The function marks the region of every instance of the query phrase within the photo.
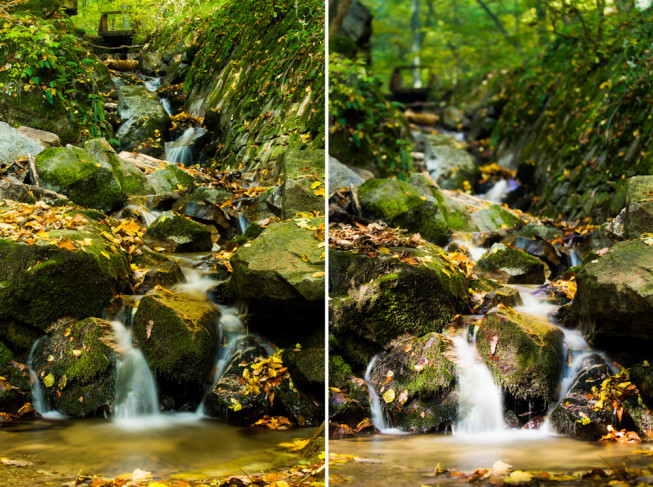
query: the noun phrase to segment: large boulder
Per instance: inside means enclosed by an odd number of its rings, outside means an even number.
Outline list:
[[[0,240],[0,334],[17,347],[27,349],[39,330],[47,330],[52,323],[65,316],[81,319],[91,316],[98,316],[117,294],[127,289],[130,271],[126,256],[105,236],[111,233],[110,228],[75,213],[66,213],[65,209],[44,211],[22,205],[22,211],[32,208],[35,220],[53,218],[62,229],[55,229],[45,226],[44,232],[24,241],[14,241],[9,234]],[[0,212],[15,211],[16,207],[0,208]]]
[[[122,123],[115,136],[120,141],[122,150],[132,151],[139,147],[139,152],[156,157],[162,157],[165,153],[165,148],[162,136],[170,125],[170,118],[159,101],[156,95],[143,86],[128,86],[120,88],[119,95],[118,112]]]
[[[577,316],[581,330],[606,347],[612,348],[624,341],[635,347],[644,346],[651,341],[653,329],[653,248],[645,238],[633,241],[619,242],[600,258],[586,261],[576,275],[577,289],[572,306],[572,311]]]
[[[430,332],[440,332],[454,315],[465,311],[468,297],[468,288],[465,274],[449,260],[444,252],[434,245],[426,245],[420,248],[391,248],[388,254],[379,254],[376,258],[342,251],[330,251],[329,289],[332,297],[329,304],[332,330],[339,344],[339,352],[354,366],[364,368],[375,353],[389,347],[397,337],[404,335],[422,336]],[[403,255],[402,260],[391,257],[393,253]]]
[[[286,219],[294,217],[299,212],[307,213],[311,211],[324,212],[325,208],[325,151],[321,150],[307,151],[294,150],[285,152],[283,156],[283,183],[281,187],[282,193],[282,207],[281,218]]]
[[[380,396],[382,408],[390,426],[417,433],[450,431],[457,417],[458,405],[458,395],[456,389],[456,367],[450,358],[454,356],[453,346],[450,340],[436,333],[430,333],[422,337],[399,344],[378,360],[371,375],[371,383],[376,393]]]
[[[115,337],[111,324],[98,318],[88,318],[78,322],[63,321],[37,346],[33,367],[46,400],[53,409],[67,416],[78,418],[90,416],[100,416],[109,413],[115,394],[115,368],[116,364]]]
[[[75,147],[70,146],[63,148],[54,148],[43,151],[36,158],[36,167],[44,187],[67,196],[74,202],[84,207],[97,209],[108,213],[121,208],[124,204],[125,196],[110,164],[104,160],[95,158],[87,152]]]
[[[358,173],[341,163],[334,157],[329,157],[329,170],[328,193],[331,194],[336,190],[342,188],[349,188],[350,185],[359,186],[365,181]]]
[[[653,192],[653,176],[637,176],[628,179],[626,190],[626,205],[624,219],[624,228],[625,238],[630,239],[638,238],[642,233],[653,233]]]
[[[169,252],[192,252],[209,251],[213,246],[210,229],[205,225],[194,221],[186,217],[178,215],[172,212],[164,212],[148,227],[143,237],[144,241],[154,248],[162,248]]]
[[[166,66],[160,58],[156,54],[149,52],[145,52],[140,56],[139,61],[136,69],[149,76],[155,76],[166,71]]]
[[[46,149],[42,143],[27,136],[5,123],[0,121],[0,167],[5,166],[10,163],[21,157],[25,157],[29,154],[36,155]]]
[[[269,304],[281,302],[308,301],[322,301],[324,297],[324,249],[323,240],[316,238],[315,233],[319,226],[324,224],[324,220],[320,218],[297,219],[286,222],[275,222],[268,226],[250,245],[239,248],[231,259],[233,270],[231,285],[239,298],[249,302],[264,302]]]
[[[144,173],[138,168],[132,164],[120,158],[110,145],[105,139],[94,139],[86,143],[84,147],[85,151],[92,156],[96,163],[107,163],[113,170],[114,174],[120,185],[122,190],[125,195],[147,195],[155,193],[154,189],[147,179]]]
[[[189,173],[173,163],[170,163],[150,173],[146,177],[148,182],[152,187],[157,195],[179,190],[186,190],[192,188],[195,184],[195,178]]]
[[[376,179],[364,182],[359,188],[359,198],[364,214],[373,219],[380,219],[392,226],[403,228],[415,233],[419,233],[423,238],[439,245],[444,245],[448,240],[450,228],[445,217],[446,209],[437,197],[437,188],[432,188],[433,194],[429,194],[419,188],[397,179]]]
[[[463,149],[454,148],[448,145],[441,145],[427,148],[425,161],[426,167],[435,181],[444,189],[455,190],[469,189],[475,187],[480,177],[481,173],[472,155]]]
[[[143,297],[133,318],[133,331],[134,337],[157,381],[161,402],[166,409],[183,409],[188,410],[196,408],[204,393],[213,381],[213,370],[216,363],[220,336],[219,332],[220,310],[206,298],[189,294],[160,290],[150,292]]]
[[[27,403],[33,403],[31,391],[31,384],[29,372],[26,366],[15,361],[12,352],[0,341],[0,411],[5,414],[18,415],[22,407]],[[4,420],[3,415],[0,413],[0,423]]]
[[[498,307],[491,310],[482,320],[477,333],[476,342],[478,353],[489,369],[496,384],[504,389],[506,396],[506,406],[516,411],[518,415],[522,413],[544,414],[556,397],[557,388],[563,366],[563,333],[559,328],[545,320],[526,315],[522,315],[509,308]]]
[[[482,277],[495,280],[505,284],[542,284],[545,280],[545,264],[538,258],[528,254],[520,249],[506,246],[502,244],[494,244],[477,262],[474,269],[475,273]]]

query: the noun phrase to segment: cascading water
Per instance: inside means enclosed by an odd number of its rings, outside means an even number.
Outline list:
[[[120,321],[111,321],[112,326],[118,340],[119,354],[116,367],[116,397],[112,409],[112,417],[119,422],[128,422],[136,418],[159,416],[159,409],[158,396],[154,378],[141,351],[133,346],[131,331]]]
[[[31,348],[27,363],[32,385],[33,406],[36,411],[43,416],[47,416],[51,412],[50,408],[41,388],[40,381],[36,373],[33,368],[33,362],[37,348],[45,337],[41,337],[35,341]]]
[[[180,138],[173,142],[167,145],[167,149],[166,160],[170,162],[175,162],[183,164],[185,166],[189,166],[193,164],[192,146],[194,143],[206,130],[201,127],[191,127],[186,129]]]
[[[376,354],[371,360],[366,370],[364,378],[368,388],[368,391],[371,408],[371,419],[374,426],[379,429],[382,434],[402,435],[407,433],[396,428],[390,428],[384,414],[380,399],[380,398],[374,389],[371,383],[371,378],[374,368],[381,354]]]
[[[498,203],[502,202],[509,193],[518,187],[518,183],[512,179],[510,180],[503,180],[497,181],[491,189],[487,193],[478,195],[481,198],[487,201],[491,202]]]
[[[475,337],[475,333],[471,344],[463,336],[454,337],[453,341],[457,355],[459,368],[458,388],[459,402],[459,418],[454,428],[454,435],[465,436],[500,432],[505,429],[504,422],[501,390],[495,385],[489,370],[482,361],[476,361]]]

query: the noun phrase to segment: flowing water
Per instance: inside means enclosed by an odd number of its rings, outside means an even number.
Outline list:
[[[371,379],[374,368],[380,356],[380,354],[373,357],[368,366],[365,373],[364,379],[367,384],[371,408],[371,419],[374,426],[380,430],[382,434],[391,435],[402,435],[406,433],[396,428],[389,427],[381,403],[381,399],[374,389],[371,383]]]
[[[193,164],[193,158],[192,149],[193,145],[198,138],[206,132],[202,127],[190,127],[184,131],[180,138],[171,143],[166,143],[166,160],[169,162],[175,162],[180,163],[187,167]]]

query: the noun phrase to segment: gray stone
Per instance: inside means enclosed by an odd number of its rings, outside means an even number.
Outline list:
[[[12,162],[21,157],[25,157],[29,154],[36,155],[43,151],[45,147],[42,143],[29,137],[20,131],[11,127],[4,122],[0,122],[0,166],[4,166]]]

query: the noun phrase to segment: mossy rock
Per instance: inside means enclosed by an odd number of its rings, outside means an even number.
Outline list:
[[[164,212],[150,225],[143,236],[144,241],[154,248],[162,248],[169,252],[193,252],[210,251],[213,245],[210,230],[207,226],[171,212]]]
[[[37,155],[36,160],[36,167],[45,188],[58,192],[67,196],[74,202],[84,207],[97,209],[107,213],[111,212],[120,208],[124,205],[125,196],[110,164],[104,160],[96,158],[84,150],[71,146],[63,148],[50,148]]]
[[[512,404],[522,404],[523,409],[517,413],[528,412],[529,403],[534,414],[544,414],[557,395],[557,388],[563,366],[563,333],[559,328],[547,321],[526,315],[522,315],[509,308],[498,307],[490,310],[481,321],[476,337],[477,351],[489,369],[496,384],[504,389]]]
[[[161,254],[142,249],[142,254],[132,256],[132,263],[145,272],[144,276],[136,288],[139,293],[145,293],[158,285],[163,287],[168,288],[178,283],[186,282],[186,278],[177,262]]]
[[[519,291],[515,288],[506,286],[507,287],[501,287],[488,293],[483,296],[483,301],[478,309],[474,309],[475,313],[486,313],[491,309],[497,306],[502,305],[506,307],[512,307],[519,306],[523,304]]]
[[[78,418],[93,416],[102,416],[109,413],[115,394],[115,370],[116,366],[115,335],[110,323],[97,318],[88,318],[78,322],[61,322],[37,347],[33,367],[47,401],[53,409],[67,416]]]
[[[465,150],[454,147],[450,145],[441,145],[428,148],[426,153],[425,164],[431,175],[441,188],[452,190],[461,190],[465,188],[465,182],[471,187],[475,187],[480,177],[481,173],[472,155]]]
[[[325,151],[321,150],[307,151],[292,150],[284,153],[282,157],[282,165],[284,173],[282,191],[282,219],[293,218],[299,212],[306,213],[312,211],[325,212],[325,197],[314,193],[320,189],[325,192]],[[319,187],[313,188],[316,183],[321,183]],[[318,176],[318,181],[314,177],[314,173]]]
[[[376,392],[381,398],[381,404],[389,426],[416,433],[441,432],[450,431],[458,415],[458,395],[456,389],[456,366],[447,356],[452,356],[453,346],[450,340],[437,333],[430,333],[422,337],[398,344],[379,359],[372,373],[371,382]]]
[[[495,244],[477,261],[474,271],[480,276],[506,284],[542,284],[545,280],[545,264],[538,258],[530,255],[520,249],[508,247],[502,244]]]
[[[323,330],[317,330],[310,338],[299,344],[300,348],[294,347],[289,347],[283,350],[283,359],[295,383],[304,390],[309,391],[315,395],[319,396],[323,395],[325,382],[325,343]]]
[[[447,257],[443,251],[434,245],[425,245],[418,249],[406,248],[390,248],[390,255],[380,255],[375,258],[341,251],[330,250],[330,293],[339,300],[330,303],[331,319],[331,329],[341,348],[340,352],[352,365],[365,367],[373,354],[387,347],[398,337],[405,334],[420,336],[430,332],[440,332],[455,314],[465,311],[469,292],[466,277]],[[422,260],[418,266],[392,258],[392,252]]]
[[[105,139],[95,139],[85,143],[84,150],[93,157],[96,161],[109,164],[112,168],[115,176],[122,190],[125,195],[147,195],[155,193],[155,191],[148,181],[144,173],[134,165],[125,161],[119,157]]]
[[[151,92],[143,85],[119,87],[118,113],[120,118],[123,122],[115,136],[120,141],[122,150],[132,151],[138,148],[140,152],[159,158],[165,154],[165,147],[163,136],[170,126],[170,118],[154,93]]]
[[[62,6],[60,0],[27,0],[26,2],[22,2],[15,5],[8,6],[7,11],[12,14],[27,14],[27,13],[45,18],[49,18]]]
[[[510,229],[518,227],[522,224],[522,220],[513,212],[497,204],[493,204],[491,205],[477,210],[472,213],[472,220],[481,232],[488,232],[501,229]]]
[[[601,257],[584,263],[576,275],[577,289],[572,306],[572,311],[579,322],[581,330],[593,339],[609,349],[620,348],[624,346],[641,348],[647,351],[653,335],[653,257],[653,247],[644,240],[640,239],[626,242],[619,242]]]
[[[127,288],[130,272],[126,256],[120,252],[113,253],[110,242],[89,224],[86,228],[77,231],[61,230],[49,232],[51,238],[70,238],[74,241],[90,238],[93,244],[73,251],[40,240],[35,244],[19,243],[6,239],[0,239],[0,318],[3,324],[0,328],[0,335],[16,335],[16,329],[12,334],[10,326],[25,327],[26,333],[33,338],[33,328],[45,330],[55,321],[66,316],[80,319],[99,315],[116,294]]]
[[[27,367],[23,364],[16,362],[12,352],[0,341],[0,411],[7,414],[16,415],[22,406],[29,402],[33,402],[31,392],[31,381]]]
[[[400,227],[415,233],[419,233],[423,238],[439,245],[443,245],[447,243],[449,235],[449,228],[445,216],[445,209],[440,201],[434,195],[424,195],[423,191],[405,182],[395,179],[374,179],[364,183],[358,188],[360,202],[365,215],[373,219],[380,219],[394,227]]]
[[[188,172],[173,163],[169,163],[161,168],[154,171],[146,176],[147,180],[154,190],[156,194],[164,194],[179,190],[187,190],[194,187],[196,183],[195,178]]]
[[[194,409],[213,380],[213,369],[217,361],[220,313],[219,309],[206,298],[184,293],[176,293],[161,290],[150,292],[143,297],[133,318],[133,332],[136,341],[157,380],[163,405],[175,409]]]
[[[626,210],[624,222],[625,238],[632,239],[637,238],[644,233],[653,233],[653,200],[650,195],[653,194],[653,176],[637,176],[628,179],[626,187]]]
[[[273,222],[248,246],[240,247],[230,260],[233,270],[230,286],[236,295],[241,299],[251,302],[269,303],[303,301],[318,302],[324,299],[325,278],[324,273],[325,260],[323,256],[324,250],[323,242],[315,237],[315,229],[325,221],[320,218],[296,219],[286,222]]]

